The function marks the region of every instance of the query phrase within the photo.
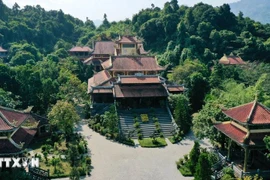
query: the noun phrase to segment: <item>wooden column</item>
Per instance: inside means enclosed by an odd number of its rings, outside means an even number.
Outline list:
[[[250,149],[249,151],[248,147],[246,147],[244,148],[245,152],[244,163],[243,171],[246,172],[247,170],[247,166],[249,154]]]

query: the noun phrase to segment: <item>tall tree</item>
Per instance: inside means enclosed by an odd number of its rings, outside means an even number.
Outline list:
[[[73,132],[75,124],[76,123],[78,122],[80,118],[76,112],[75,108],[69,103],[67,102],[62,101],[58,101],[53,107],[51,111],[50,111],[48,115],[49,123],[53,126],[54,126],[56,130],[60,130],[65,133],[66,137],[70,137],[70,136]]]

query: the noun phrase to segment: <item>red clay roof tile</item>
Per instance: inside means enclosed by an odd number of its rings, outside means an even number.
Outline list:
[[[114,94],[116,98],[126,98],[133,97],[131,98],[138,97],[164,97],[168,96],[168,95],[164,86],[160,85],[149,85],[129,86],[125,85],[121,86],[119,85],[115,85],[114,88]]]
[[[104,54],[113,55],[115,51],[115,43],[112,41],[98,41],[94,43],[96,44],[95,45],[93,54]]]
[[[21,151],[21,150],[16,147],[7,139],[0,139],[0,154],[8,154],[17,153]]]
[[[261,104],[255,101],[253,102],[236,107],[228,109],[223,111],[224,114],[233,119],[242,123],[261,124],[270,124],[270,113],[269,109],[268,109]]]
[[[107,70],[102,70],[104,71],[101,71],[94,75],[92,78],[88,79],[88,91],[89,93],[92,89],[92,87],[90,86],[97,87],[95,86],[100,86],[105,83],[109,81],[109,80],[113,78],[111,76],[110,74]]]
[[[112,64],[112,68],[109,70],[114,71],[159,71],[164,70],[164,68],[158,65],[157,61],[156,61],[155,57],[149,56],[142,57],[138,56],[114,56],[111,58]]]
[[[21,144],[19,143],[24,143],[24,147],[28,146],[32,140],[35,134],[36,134],[36,130],[30,129],[19,128],[12,137],[13,141],[19,145]]]
[[[77,46],[74,47],[69,50],[69,52],[92,52],[92,49],[86,46],[83,47]]]
[[[20,125],[28,118],[29,114],[27,114],[13,110],[10,109],[10,110],[0,107],[0,111],[10,123],[17,127]]]
[[[245,132],[240,129],[236,127],[230,123],[222,124],[223,123],[214,125],[215,128],[220,131],[227,136],[236,142],[241,143],[239,144],[243,144],[244,143],[245,135],[246,137],[246,132]]]
[[[144,76],[138,76],[128,77],[128,76],[126,77],[122,76],[124,77],[120,77],[120,83],[123,84],[160,84],[160,80],[158,76],[148,76],[150,77]]]
[[[247,63],[245,62],[240,58],[242,57],[234,56],[228,56],[224,55],[219,61],[219,63],[229,65],[229,64],[232,65],[243,65]]]

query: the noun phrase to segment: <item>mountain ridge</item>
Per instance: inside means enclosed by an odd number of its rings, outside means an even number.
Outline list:
[[[240,1],[232,3],[229,4],[231,8],[231,10],[234,14],[239,15],[237,14],[241,11],[244,15],[245,17],[249,17],[254,20],[263,23],[263,24],[270,23],[270,1],[268,0],[255,0],[257,1],[251,0],[240,0]]]

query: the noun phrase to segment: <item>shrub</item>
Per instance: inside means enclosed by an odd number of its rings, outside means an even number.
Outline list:
[[[85,160],[86,164],[91,165],[91,159],[88,155]]]
[[[181,166],[182,165],[178,162],[176,162],[177,168],[178,170]]]
[[[84,168],[80,167],[76,168],[78,169],[80,175],[82,176],[86,175],[86,172]]]
[[[137,133],[139,134],[143,131],[141,129],[137,129]]]
[[[161,131],[160,127],[158,127],[157,129],[156,127],[156,132],[160,133]]]
[[[161,132],[159,136],[160,138],[164,138],[164,136],[162,132]]]
[[[160,126],[159,122],[155,122],[156,129],[157,128],[161,127]]]
[[[140,132],[138,135],[138,139],[141,139],[139,140],[143,139],[143,136]]]
[[[154,122],[158,122],[158,118],[154,117],[152,118]]]
[[[184,159],[187,163],[188,159],[188,154],[184,155]]]
[[[111,138],[111,134],[110,133],[106,133],[105,136],[106,138],[110,139]]]
[[[182,158],[179,159],[179,164],[182,165],[184,164],[184,159]]]
[[[139,128],[140,124],[141,123],[137,122],[135,124],[134,122],[134,127],[137,128]]]
[[[138,117],[136,115],[134,118],[134,123],[138,122]]]

